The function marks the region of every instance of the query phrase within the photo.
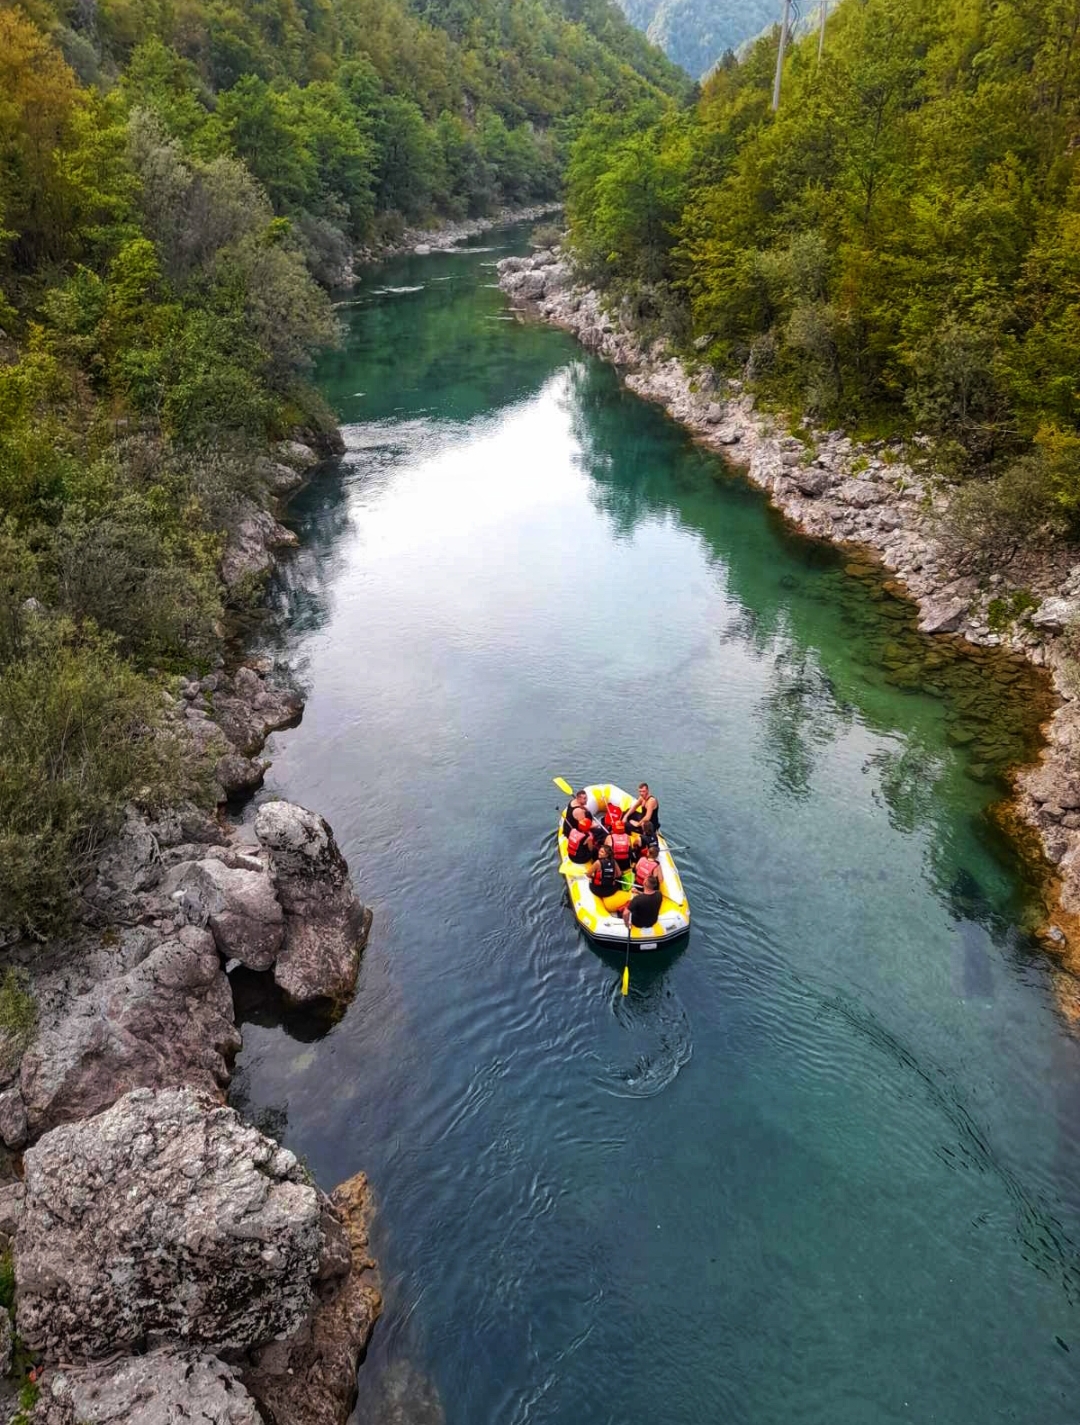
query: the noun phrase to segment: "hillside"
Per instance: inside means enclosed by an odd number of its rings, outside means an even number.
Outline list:
[[[747,378],[770,400],[823,422],[883,433],[919,432],[933,440],[937,471],[957,487],[952,507],[957,529],[990,563],[1021,545],[1080,530],[1080,400],[1076,379],[1080,300],[1080,69],[1075,19],[1050,0],[969,5],[963,0],[846,0],[828,20],[824,62],[818,67],[816,35],[797,42],[788,56],[779,114],[769,107],[775,51],[771,36],[711,78],[694,113],[666,116],[649,128],[614,118],[578,139],[571,164],[570,209],[578,259],[595,280],[617,291],[645,325],[662,326],[687,348],[693,340],[718,369]]]
[[[258,583],[222,579],[228,531],[265,527],[276,475],[265,448],[297,431],[325,449],[333,420],[306,380],[315,353],[336,338],[336,320],[325,289],[347,270],[350,252],[435,216],[464,217],[559,195],[566,147],[589,109],[615,101],[662,109],[689,82],[605,0],[318,0],[259,0],[241,7],[228,1],[26,0],[25,6],[0,3],[0,570],[0,924],[47,934],[66,917],[74,888],[134,791],[148,804],[208,790],[182,748],[160,733],[160,677],[209,665],[220,651],[225,610],[256,595]]]
[[[705,75],[728,49],[733,50],[779,20],[781,6],[774,0],[719,0],[718,4],[704,0],[618,0],[627,18],[674,61],[694,77]]]

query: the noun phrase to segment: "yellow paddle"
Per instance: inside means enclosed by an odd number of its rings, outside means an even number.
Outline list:
[[[563,778],[557,776],[553,778],[554,784],[563,792],[572,797],[575,789],[568,784]]]
[[[628,916],[628,929],[626,955],[622,977],[621,992],[624,997],[628,995],[629,985],[629,957],[631,945],[632,929],[632,920]]]

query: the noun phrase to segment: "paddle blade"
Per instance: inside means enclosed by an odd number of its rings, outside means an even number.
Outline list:
[[[557,776],[552,779],[555,785],[568,796],[573,796],[575,790],[562,778]]]
[[[624,966],[621,990],[623,996],[627,996],[629,989],[629,980],[630,976],[629,971],[629,966],[628,964]]]

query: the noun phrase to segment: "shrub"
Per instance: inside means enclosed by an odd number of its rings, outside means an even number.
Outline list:
[[[0,1031],[5,1041],[5,1048],[20,1054],[33,1040],[38,1024],[38,1004],[29,989],[29,978],[25,971],[10,966],[0,980]],[[0,1257],[0,1305],[7,1306],[11,1303],[4,1299],[3,1259]]]
[[[559,226],[553,223],[543,223],[536,226],[529,235],[532,247],[540,249],[558,246],[562,240],[563,234]]]
[[[1045,457],[1038,451],[1018,459],[999,476],[985,480],[972,480],[956,489],[950,499],[939,530],[944,542],[958,552],[968,555],[977,566],[990,568],[1011,560],[1020,549],[1048,536],[1059,536],[1065,532],[1068,523],[1056,499],[1048,476]]]
[[[180,742],[163,729],[160,689],[122,662],[111,639],[87,626],[78,632],[68,621],[40,619],[31,624],[22,656],[9,664],[0,680],[0,921],[40,938],[63,927],[69,919],[74,898],[108,835],[115,830],[128,800],[154,807],[189,790],[190,781]]]

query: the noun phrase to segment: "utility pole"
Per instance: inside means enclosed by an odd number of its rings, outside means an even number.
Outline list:
[[[827,13],[827,0],[820,0],[820,20],[819,41],[817,59],[818,66],[820,66],[823,54]]]
[[[784,0],[783,16],[781,26],[779,41],[777,62],[772,102],[772,111],[776,111],[779,105],[783,62],[787,37],[788,35],[791,0]]]

